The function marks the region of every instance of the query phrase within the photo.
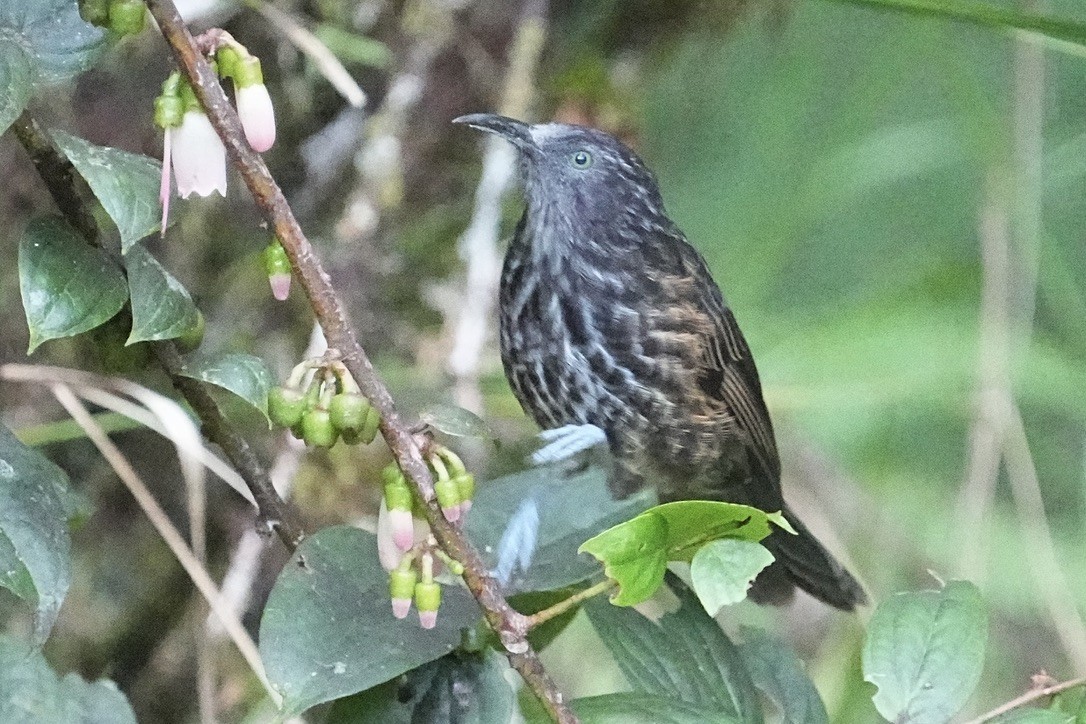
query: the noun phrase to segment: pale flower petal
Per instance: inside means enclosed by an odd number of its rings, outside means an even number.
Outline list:
[[[172,147],[171,140],[172,137],[171,128],[167,126],[164,131],[163,162],[160,183],[160,203],[162,207],[162,213],[160,225],[160,235],[164,237],[168,223],[168,215],[171,196],[170,180]]]
[[[271,148],[275,140],[276,130],[273,105],[266,86],[262,82],[235,89],[238,114],[247,139],[254,150],[264,152]]]
[[[176,129],[172,160],[175,180],[179,196],[187,198],[194,193],[203,198],[217,191],[221,196],[226,196],[226,155],[224,147],[206,115],[198,111],[190,110],[184,114],[181,125]]]

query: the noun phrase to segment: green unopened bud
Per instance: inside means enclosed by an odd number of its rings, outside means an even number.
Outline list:
[[[383,490],[388,510],[411,511],[413,507],[413,497],[405,479],[397,466],[395,469],[396,475],[388,474],[389,467],[385,469]]]
[[[474,476],[470,473],[465,471],[458,475],[453,476],[453,480],[456,484],[460,495],[461,501],[469,501],[473,499],[475,490],[475,481]]]
[[[419,612],[420,625],[425,629],[432,629],[436,624],[437,613],[441,602],[441,586],[435,582],[420,581],[414,588],[414,603]]]
[[[379,429],[380,420],[380,416],[376,409],[371,406],[367,410],[365,422],[359,432],[360,439],[366,444],[371,443],[375,438]]]
[[[112,0],[108,9],[108,27],[114,32],[122,36],[139,34],[144,29],[145,25],[146,8],[142,0]]]
[[[329,413],[325,410],[317,408],[305,412],[302,418],[301,423],[304,441],[310,446],[329,448],[334,445],[338,436],[337,430],[331,421]]]
[[[268,410],[269,416],[274,424],[281,427],[293,427],[301,421],[306,409],[306,403],[305,396],[297,390],[283,387],[275,387],[268,392]]]
[[[360,444],[362,442],[358,432],[351,429],[342,429],[340,432],[340,437],[345,444],[353,446]]]
[[[364,425],[369,408],[369,403],[363,396],[352,393],[338,393],[332,397],[328,408],[333,424],[341,431],[360,431]]]
[[[389,586],[390,594],[393,599],[409,599],[413,598],[418,578],[418,574],[414,568],[409,567],[407,568],[398,568],[391,571],[389,575]]]
[[[454,508],[458,508],[461,501],[460,493],[457,484],[450,478],[439,479],[434,483],[434,488],[439,505],[448,518],[448,510]]]
[[[108,0],[80,0],[79,5],[79,12],[82,19],[91,24],[101,27],[108,26],[109,8]]]

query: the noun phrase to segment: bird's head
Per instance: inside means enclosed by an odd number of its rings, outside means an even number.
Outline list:
[[[656,180],[638,156],[618,139],[602,131],[582,126],[554,123],[532,125],[507,117],[491,114],[472,114],[457,118],[453,122],[494,134],[510,142],[520,152],[529,210],[545,211],[553,219],[563,218],[573,225],[586,226],[604,224],[614,228],[625,223],[643,225],[657,218],[666,218]]]

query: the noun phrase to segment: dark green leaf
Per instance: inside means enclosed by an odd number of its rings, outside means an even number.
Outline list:
[[[487,439],[494,440],[496,436],[490,426],[476,414],[466,409],[451,404],[437,404],[424,411],[419,415],[421,420],[438,431],[455,436]]]
[[[638,693],[617,693],[574,700],[571,705],[583,724],[737,724],[737,719],[712,708],[684,702],[670,698]]]
[[[599,571],[599,565],[589,556],[578,556],[578,546],[604,528],[629,518],[647,507],[651,493],[632,496],[626,500],[616,501],[608,488],[606,471],[593,467],[573,475],[550,467],[541,467],[479,484],[465,528],[468,534],[491,565],[495,564],[502,533],[522,502],[530,498],[537,506],[539,517],[537,546],[528,571],[514,576],[508,587],[508,593],[557,589],[580,582]]]
[[[125,259],[133,320],[131,333],[126,344],[132,344],[138,342],[178,338],[196,329],[200,323],[200,315],[187,290],[142,246],[131,247]]]
[[[992,724],[1076,724],[1076,714],[1037,708],[1026,708],[1012,711],[994,720]]]
[[[665,519],[650,510],[583,543],[578,551],[591,554],[604,564],[605,575],[619,583],[619,591],[610,599],[614,605],[629,606],[648,600],[662,584],[668,559],[667,541],[668,529]]]
[[[50,83],[66,80],[90,67],[105,48],[106,31],[87,23],[79,16],[78,5],[70,0],[0,0],[0,46],[11,44],[19,46],[28,58],[32,59],[37,82]]]
[[[477,625],[480,615],[477,605],[464,588],[455,585],[445,586],[436,629],[422,630],[413,614],[401,622],[391,615],[387,575],[378,563],[375,536],[347,525],[325,528],[304,540],[279,576],[264,611],[260,629],[260,648],[270,682],[283,694],[285,715],[297,714],[314,705],[365,690],[449,653],[461,641],[461,628]]]
[[[100,250],[88,245],[61,218],[49,216],[31,220],[22,238],[19,250],[19,270],[21,294],[30,332],[29,354],[45,341],[82,333],[94,328],[111,318],[121,309],[128,297],[127,285],[120,269]]]
[[[693,588],[709,615],[715,616],[723,606],[737,603],[745,599],[751,583],[758,574],[774,560],[772,553],[759,543],[733,538],[727,538],[707,543],[698,550],[691,563],[690,575]]]
[[[744,642],[737,648],[755,684],[778,708],[782,716],[782,724],[828,724],[828,716],[824,705],[817,691],[805,671],[802,663],[789,646],[760,629],[744,626],[740,631]]]
[[[68,493],[68,481],[64,472],[35,451],[23,445],[4,426],[0,425],[0,586],[7,588],[35,609],[34,638],[37,644],[45,643],[70,583],[70,542],[68,528],[68,505],[72,498]]]
[[[42,654],[11,638],[0,635],[0,720],[7,724],[39,724],[43,722],[64,722],[68,724],[136,724],[136,720],[128,701],[112,682],[104,680],[89,683],[73,673],[60,678],[50,669]]]
[[[60,131],[52,131],[52,137],[90,187],[119,230],[122,244],[122,253],[127,254],[130,248],[141,239],[159,230],[161,209],[158,196],[162,163],[148,157],[113,148],[94,145],[83,139]]]
[[[491,649],[477,654],[453,653],[411,671],[402,677],[356,695],[338,700],[330,712],[325,724],[411,724],[415,722],[456,722],[466,724],[509,724],[515,704],[514,692],[503,673],[509,669],[504,657]]]
[[[0,40],[0,86],[4,91],[0,96],[0,136],[5,132],[26,107],[33,93],[33,81],[34,74],[31,62],[22,48],[17,44]],[[4,37],[0,31],[0,39]]]
[[[200,353],[194,353],[185,357],[180,374],[226,389],[241,398],[267,416],[267,403],[268,391],[274,382],[262,359],[251,355],[235,353],[216,355],[207,355]]]
[[[612,654],[634,691],[706,707],[751,724],[763,722],[757,692],[736,648],[713,619],[708,616],[694,595],[674,577],[670,576],[681,604],[679,610],[665,615],[655,624],[634,609],[614,606],[603,600],[593,599],[584,606],[594,627]]]
[[[961,0],[835,0],[839,2],[888,9],[921,16],[946,18],[994,28],[1032,31],[1054,39],[1086,46],[1086,24],[1034,13],[1029,13],[992,5]]]
[[[896,594],[878,606],[868,626],[868,637],[863,650],[864,678],[878,687],[874,702],[880,714],[890,721],[922,724],[947,722],[962,707],[979,680],[987,636],[987,615],[979,592],[973,584],[963,581],[950,581],[942,589]]]

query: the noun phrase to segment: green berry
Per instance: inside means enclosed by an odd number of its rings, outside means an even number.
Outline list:
[[[362,441],[357,431],[350,429],[342,429],[340,432],[340,436],[344,443],[348,445],[357,445]]]
[[[365,421],[359,433],[360,439],[366,444],[371,443],[375,438],[379,428],[380,420],[380,416],[376,409],[371,406],[367,411]]]
[[[306,411],[307,406],[305,396],[295,389],[280,387],[275,387],[268,392],[268,410],[269,416],[274,424],[281,427],[294,427],[301,421]]]
[[[307,445],[318,447],[329,448],[334,445],[338,436],[338,432],[332,422],[329,413],[325,410],[317,408],[305,412],[301,420],[303,438]]]
[[[144,3],[140,0],[114,0],[110,3],[108,12],[109,20],[109,29],[122,36],[139,34],[144,29],[146,9]]]
[[[360,431],[365,424],[369,408],[369,404],[365,397],[354,393],[338,393],[332,397],[328,408],[333,424],[341,431],[349,430],[354,431]]]

